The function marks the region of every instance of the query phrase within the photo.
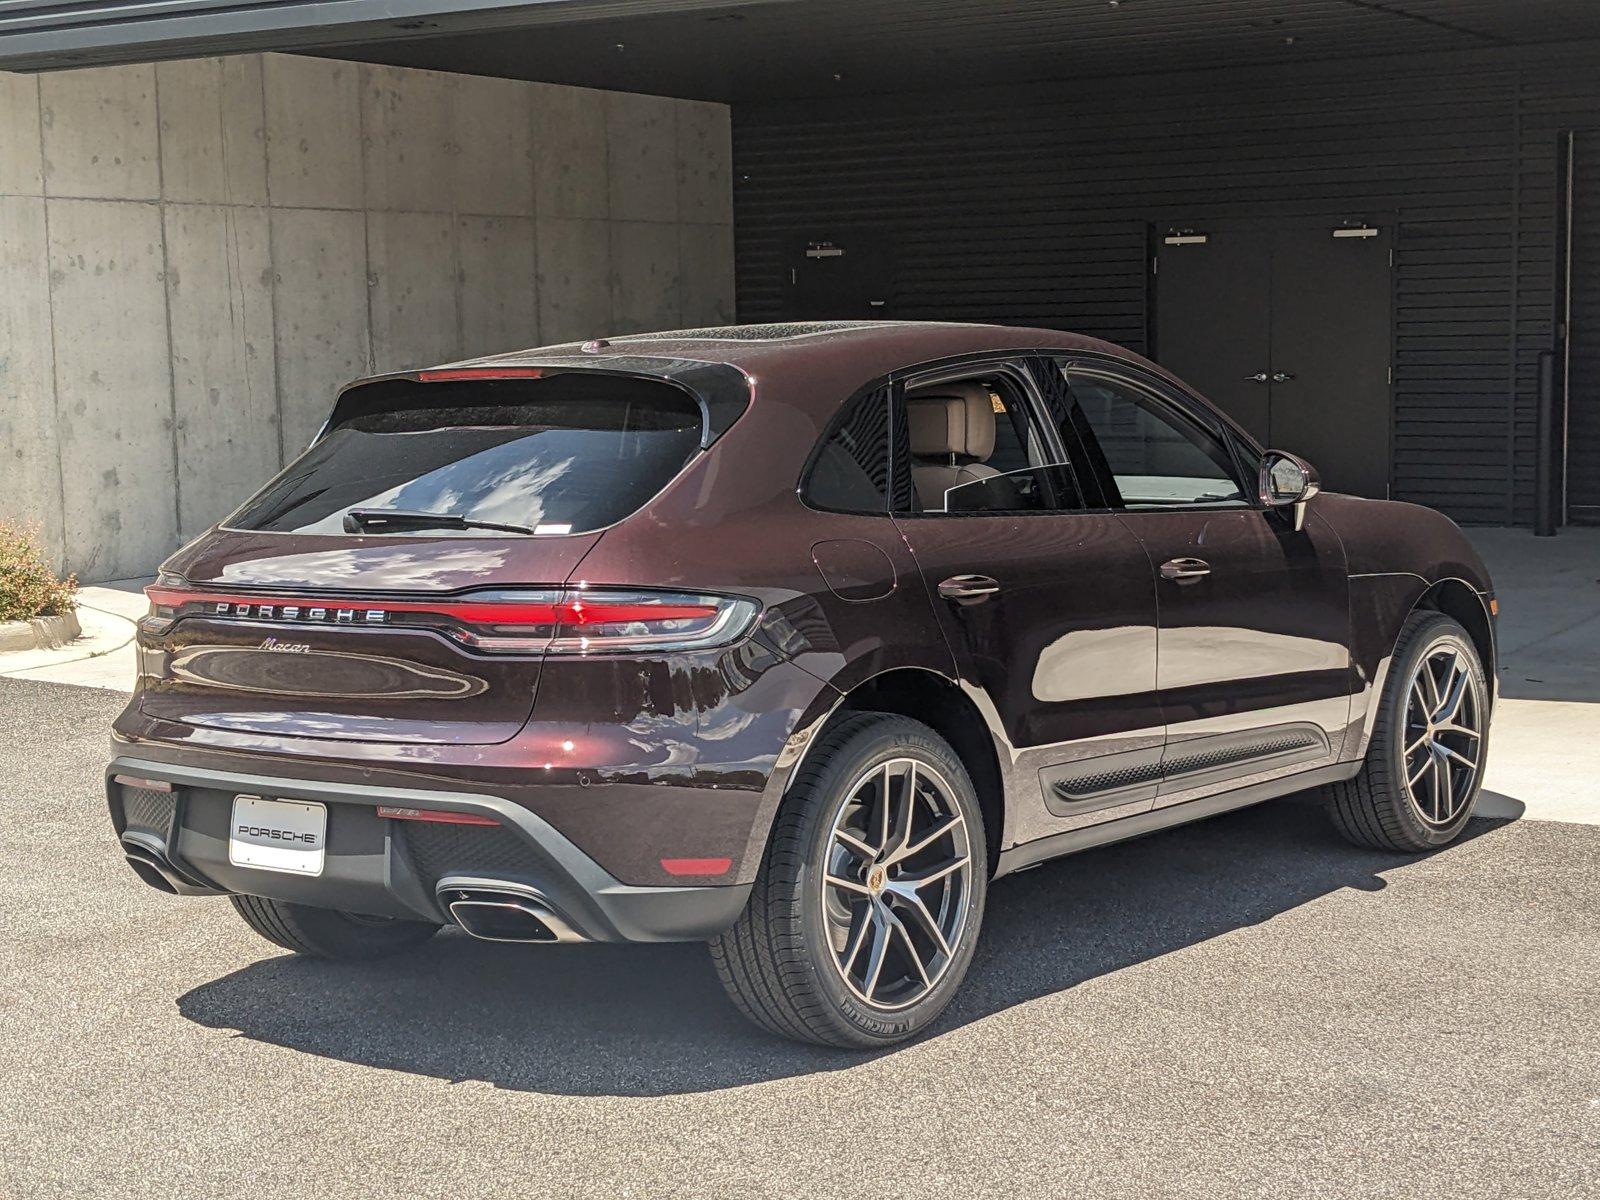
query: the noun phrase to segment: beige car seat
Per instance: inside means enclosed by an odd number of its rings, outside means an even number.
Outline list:
[[[906,394],[906,405],[913,462],[912,477],[918,498],[923,509],[937,511],[946,509],[946,491],[959,485],[1001,474],[985,462],[994,452],[996,433],[993,399],[988,387],[976,381],[934,385]]]

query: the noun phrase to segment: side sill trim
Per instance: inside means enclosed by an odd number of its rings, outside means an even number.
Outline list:
[[[1330,765],[1226,792],[1076,830],[1072,830],[1014,846],[999,855],[995,878],[1082,850],[1118,842],[1265,801],[1330,782],[1350,778],[1359,772],[1362,764],[1358,761]]]

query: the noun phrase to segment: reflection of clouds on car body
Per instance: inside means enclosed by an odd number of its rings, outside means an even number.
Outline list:
[[[508,553],[501,548],[479,545],[413,552],[401,547],[352,547],[243,560],[227,564],[222,570],[219,581],[234,585],[267,586],[280,584],[287,580],[300,580],[319,586],[355,583],[375,572],[381,572],[385,587],[400,589],[425,589],[449,586],[452,579],[488,576],[505,565]]]

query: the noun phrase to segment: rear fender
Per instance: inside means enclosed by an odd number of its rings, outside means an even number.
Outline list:
[[[854,669],[833,679],[794,728],[768,781],[745,861],[758,863],[779,805],[828,726],[852,712],[879,711],[899,713],[929,725],[952,745],[971,775],[985,817],[987,848],[991,867],[1009,841],[1011,806],[1007,798],[1016,794],[1017,782],[1012,779],[1015,754],[1005,739],[991,703],[954,679],[924,666],[904,666],[866,676]],[[840,685],[847,679],[853,680],[848,690]],[[1031,785],[1031,775],[1022,780]]]

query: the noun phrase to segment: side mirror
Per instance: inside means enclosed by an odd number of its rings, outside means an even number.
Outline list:
[[[1294,511],[1294,530],[1299,532],[1304,526],[1305,503],[1320,492],[1320,479],[1314,467],[1300,457],[1282,451],[1270,450],[1262,457],[1258,485],[1260,502],[1269,507],[1280,508],[1292,507]]]

